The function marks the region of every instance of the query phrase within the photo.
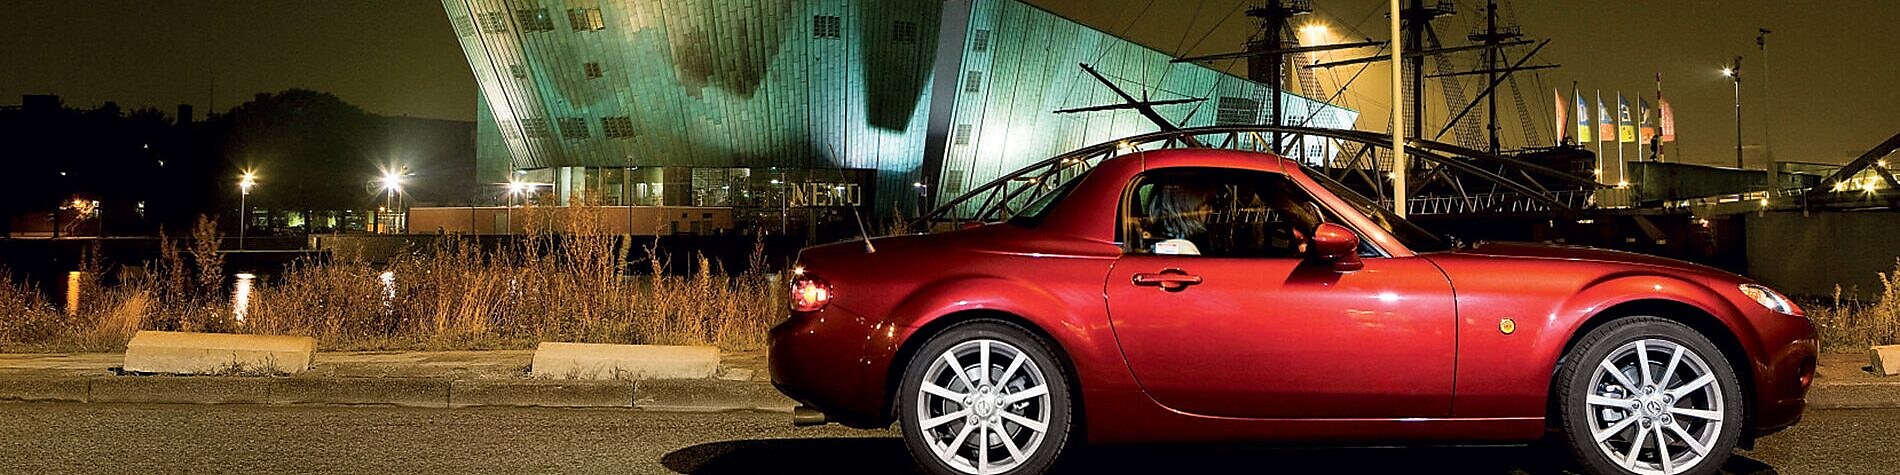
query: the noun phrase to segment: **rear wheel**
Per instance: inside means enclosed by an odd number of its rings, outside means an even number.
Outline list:
[[[1631,317],[1611,322],[1587,334],[1565,358],[1567,362],[1559,373],[1557,398],[1567,445],[1592,473],[1660,475],[1715,473],[1735,449],[1744,421],[1740,384],[1733,368],[1709,339],[1681,323],[1654,317]]]
[[[937,335],[913,355],[905,370],[899,393],[898,411],[905,442],[914,459],[930,472],[940,474],[1000,474],[1041,473],[1049,469],[1068,440],[1070,428],[1070,383],[1046,343],[1016,325],[998,321],[982,320],[956,325]]]

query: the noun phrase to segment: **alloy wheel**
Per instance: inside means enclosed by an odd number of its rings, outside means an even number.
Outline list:
[[[915,398],[917,425],[931,452],[944,464],[961,472],[978,475],[1007,472],[1018,467],[1034,455],[1046,439],[1052,411],[1049,382],[1043,366],[1019,348],[1003,341],[988,339],[972,339],[955,344],[937,356],[927,367]]]
[[[1633,473],[1667,475],[1689,471],[1708,459],[1722,432],[1725,412],[1722,383],[1702,356],[1688,346],[1667,340],[1650,338],[1631,341],[1616,348],[1597,364],[1590,379],[1585,402],[1589,429],[1598,449],[1612,462]]]

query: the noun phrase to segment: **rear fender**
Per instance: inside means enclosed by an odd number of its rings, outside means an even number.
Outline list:
[[[990,315],[1000,317],[1025,326],[1049,340],[1077,385],[1075,393],[1079,395],[1082,382],[1107,381],[1112,387],[1117,380],[1131,387],[1133,382],[1124,365],[1116,364],[1121,358],[1107,325],[1105,306],[1099,291],[1060,295],[1029,281],[993,276],[966,276],[949,278],[924,286],[896,306],[867,343],[866,353],[870,374],[886,374],[893,383],[914,350],[939,329],[962,320]],[[886,384],[884,399],[888,408],[894,391],[894,384]]]

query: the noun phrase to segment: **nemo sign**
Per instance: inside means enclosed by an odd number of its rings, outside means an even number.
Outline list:
[[[794,207],[855,206],[862,204],[862,186],[855,184],[807,183],[792,183],[790,187],[787,206]]]

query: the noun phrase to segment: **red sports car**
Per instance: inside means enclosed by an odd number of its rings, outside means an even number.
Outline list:
[[[951,232],[885,238],[805,249],[791,278],[791,316],[771,333],[771,373],[777,388],[801,403],[796,420],[873,428],[898,423],[915,461],[932,473],[1040,473],[1072,444],[1141,442],[1504,443],[1560,439],[1591,472],[1649,474],[1714,473],[1737,447],[1798,422],[1815,365],[1817,342],[1813,326],[1791,300],[1749,279],[1708,267],[1636,254],[1576,247],[1497,243],[1457,246],[1408,222],[1335,182],[1282,158],[1250,152],[1179,149],[1134,153],[1103,161],[1002,222]]]

